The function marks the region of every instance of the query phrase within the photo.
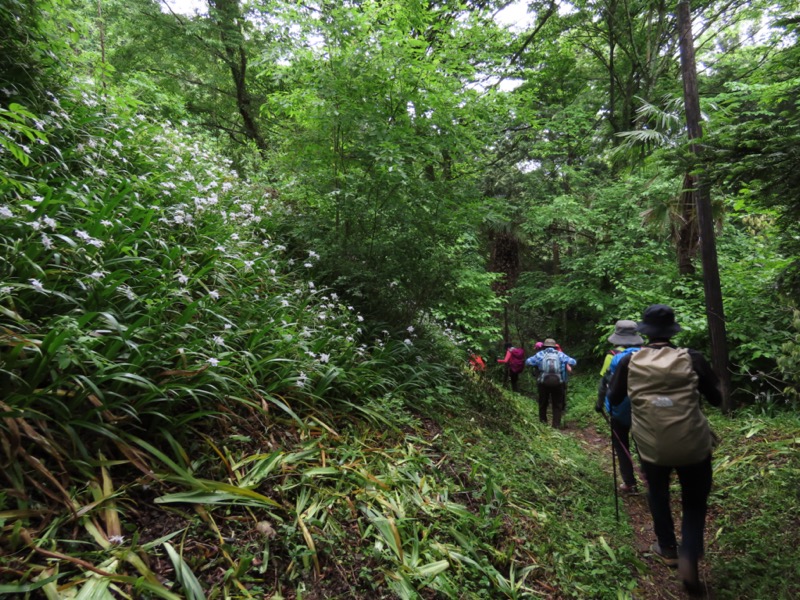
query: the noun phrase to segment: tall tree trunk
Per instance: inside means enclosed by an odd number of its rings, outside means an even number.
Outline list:
[[[731,387],[723,305],[709,190],[702,176],[698,175],[695,180],[692,191],[695,199],[701,242],[701,249],[707,320],[710,332],[712,360],[721,382],[723,401],[723,410],[728,414],[732,408],[730,394]],[[688,136],[691,142],[690,150],[695,157],[698,167],[700,162],[700,146],[694,141],[702,138],[702,129],[700,121],[700,109],[689,0],[679,0],[677,9],[681,66],[684,89],[684,99]]]
[[[247,71],[247,55],[244,46],[244,37],[242,26],[244,17],[238,0],[209,0],[209,7],[219,30],[220,40],[222,44],[226,63],[230,70],[235,87],[237,107],[243,122],[244,132],[247,138],[253,141],[262,153],[267,150],[267,144],[261,133],[257,120],[254,115],[251,97],[248,90],[246,77]]]
[[[674,234],[676,245],[679,274],[682,276],[695,274],[695,269],[693,260],[697,252],[698,246],[698,238],[696,213],[694,193],[696,177],[688,173],[684,177],[683,183],[679,197],[679,205],[680,211],[678,223]]]

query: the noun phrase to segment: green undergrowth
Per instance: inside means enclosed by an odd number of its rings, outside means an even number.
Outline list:
[[[457,415],[447,415],[446,428],[449,451],[467,464],[480,479],[490,501],[502,505],[515,556],[534,565],[535,578],[552,597],[629,597],[635,586],[636,575],[646,569],[631,546],[631,530],[623,513],[616,521],[611,474],[602,467],[599,460],[584,449],[568,429],[578,427],[589,417],[584,407],[591,405],[588,399],[595,382],[585,379],[572,382],[566,418],[569,426],[564,431],[539,423],[537,402],[530,396],[496,392],[476,399]]]
[[[714,488],[710,501],[710,512],[713,517],[713,529],[707,551],[718,599],[775,598],[787,599],[800,597],[800,419],[796,413],[785,412],[774,415],[765,415],[754,409],[746,409],[731,419],[711,414],[712,425],[722,440],[715,453],[714,468]]]

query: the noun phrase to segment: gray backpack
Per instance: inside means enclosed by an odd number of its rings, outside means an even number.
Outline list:
[[[540,373],[537,382],[547,387],[555,387],[559,386],[563,383],[562,372],[562,364],[557,350],[551,348],[545,350],[541,361],[539,365],[539,369]]]
[[[700,407],[697,375],[693,368],[692,361],[687,348],[654,347],[644,347],[630,358],[628,378],[628,392],[632,407],[632,434],[642,459],[648,462],[665,466],[680,466],[698,463],[708,457],[712,448],[712,436],[708,422]]]

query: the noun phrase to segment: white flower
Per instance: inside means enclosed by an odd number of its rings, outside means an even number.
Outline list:
[[[229,330],[232,329],[232,324],[228,323],[225,323],[224,328],[225,330]]]
[[[413,326],[410,326],[406,328],[409,333],[413,333],[415,330],[415,328]]]
[[[104,277],[104,273],[100,271],[95,271],[90,274],[91,278],[99,281],[100,280]]]
[[[315,285],[314,282],[310,282],[309,281],[308,286],[311,290],[313,290],[315,289]]]
[[[2,286],[4,287],[0,287],[0,294],[10,294],[13,290],[13,288],[9,286]]]
[[[303,388],[308,380],[308,376],[303,372],[301,370],[298,377],[295,385],[300,388]]]
[[[43,201],[44,199],[43,197],[38,195],[34,195],[31,199],[36,202],[39,203]]]
[[[52,241],[47,235],[43,233],[41,237],[41,241],[46,250],[50,250],[53,246]]]
[[[319,357],[319,362],[325,364],[323,363],[328,363],[330,359],[330,354],[325,353],[321,353]]]
[[[213,290],[208,293],[208,295],[214,300],[218,300],[220,296],[219,292]]]
[[[102,220],[101,223],[102,225],[108,227],[110,227],[114,224],[110,221],[108,220]]]
[[[216,358],[212,358],[214,357],[210,358],[206,361],[213,367],[214,367],[218,366],[219,362],[220,361]]]
[[[254,261],[249,260],[245,260],[244,263],[245,266],[247,270],[253,269],[252,268],[254,264]]]
[[[31,286],[35,289],[40,292],[45,292],[45,290],[43,284],[37,279],[29,279]]]
[[[309,251],[309,258],[319,258],[319,255],[314,251]]]
[[[114,544],[119,545],[123,544],[125,540],[124,536],[120,535],[113,535],[109,536],[108,541]]]
[[[44,217],[43,220],[44,224],[48,227],[54,230],[57,228],[57,221],[54,219],[50,217]]]
[[[30,213],[32,213],[36,211],[36,208],[30,205],[24,204],[21,206]]]
[[[217,245],[215,249],[220,252],[225,252],[226,250],[224,246],[222,245]]]
[[[303,266],[307,268],[312,268],[313,266],[313,264],[309,262],[305,262]]]
[[[364,321],[364,317],[360,315],[357,316],[357,320],[358,322],[362,322]]]
[[[239,234],[238,233],[234,233],[231,235],[231,239],[235,241],[239,240],[240,238]]]
[[[189,280],[188,276],[185,275],[181,273],[178,277],[178,282],[183,285],[184,284],[186,284]]]
[[[290,304],[288,300],[285,299],[281,301],[281,306],[284,307],[288,307]]]
[[[221,336],[215,335],[212,339],[213,342],[218,345],[222,346],[226,345],[224,340]]]
[[[409,339],[407,338],[403,340],[403,343],[410,346],[411,345],[413,345],[413,342]]]

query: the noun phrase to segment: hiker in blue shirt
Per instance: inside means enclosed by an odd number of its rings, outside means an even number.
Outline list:
[[[576,365],[577,361],[556,348],[556,341],[549,337],[543,343],[543,349],[527,359],[525,364],[536,368],[539,372],[537,379],[539,417],[541,422],[547,423],[547,414],[548,404],[552,404],[553,418],[553,428],[561,428],[561,420],[565,405],[565,389],[567,378],[567,367]]]
[[[608,355],[601,371],[602,378],[600,386],[602,398],[598,397],[596,409],[599,413],[604,410],[608,413],[612,432],[612,447],[618,458],[619,469],[623,482],[618,488],[624,494],[631,494],[636,492],[636,483],[630,448],[631,412],[630,399],[626,397],[618,406],[612,406],[605,396],[608,384],[623,356],[638,351],[644,340],[637,332],[637,322],[629,320],[620,320],[616,322],[614,332],[607,340],[616,346]]]

